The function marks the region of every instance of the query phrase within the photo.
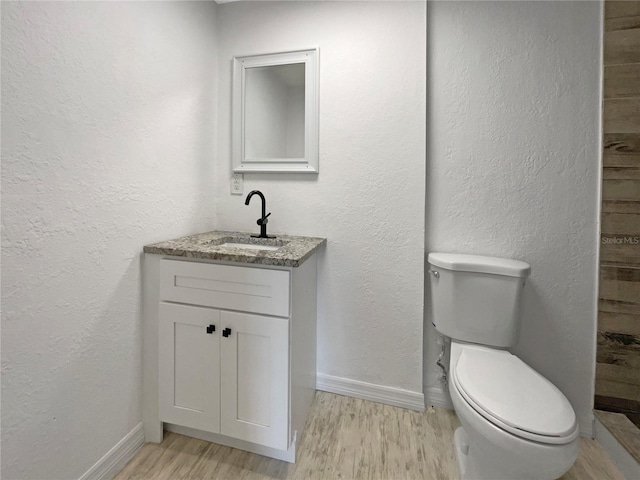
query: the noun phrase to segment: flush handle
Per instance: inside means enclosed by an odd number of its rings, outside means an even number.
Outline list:
[[[433,270],[429,270],[429,274],[430,272],[436,279],[439,278],[440,274],[438,271]]]
[[[231,329],[229,328],[224,328],[222,332],[223,337],[229,337],[229,336],[231,333]]]

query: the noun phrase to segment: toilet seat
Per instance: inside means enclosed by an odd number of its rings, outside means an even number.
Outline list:
[[[566,398],[554,385],[518,358],[507,351],[472,345],[464,347],[454,367],[452,378],[453,384],[464,400],[478,413],[491,423],[516,436],[541,443],[550,444],[563,444],[573,441],[579,434],[575,412]]]

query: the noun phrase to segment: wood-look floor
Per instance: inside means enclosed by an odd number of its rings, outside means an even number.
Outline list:
[[[637,425],[630,421],[626,415],[618,413],[595,410],[594,412],[598,418],[620,444],[623,447],[640,463],[640,429]]]
[[[358,479],[385,480],[398,479],[451,480],[459,478],[452,446],[453,434],[459,423],[454,411],[431,407],[422,413],[324,392],[317,392],[309,419],[299,446],[297,464],[291,464],[242,451],[167,432],[162,444],[146,444],[117,476],[115,480],[152,479],[156,480],[203,479],[245,480],[288,479]],[[625,480],[594,440],[584,439],[578,461],[561,480]]]

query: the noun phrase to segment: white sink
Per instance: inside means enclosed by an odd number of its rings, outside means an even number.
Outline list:
[[[236,243],[231,242],[220,245],[220,247],[237,248],[253,250],[262,250],[275,251],[280,249],[282,247],[265,245],[256,244]]]

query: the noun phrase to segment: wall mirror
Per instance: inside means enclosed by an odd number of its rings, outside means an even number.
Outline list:
[[[318,173],[318,49],[310,49],[280,53],[234,57],[233,64],[232,152],[234,172],[281,172]]]

